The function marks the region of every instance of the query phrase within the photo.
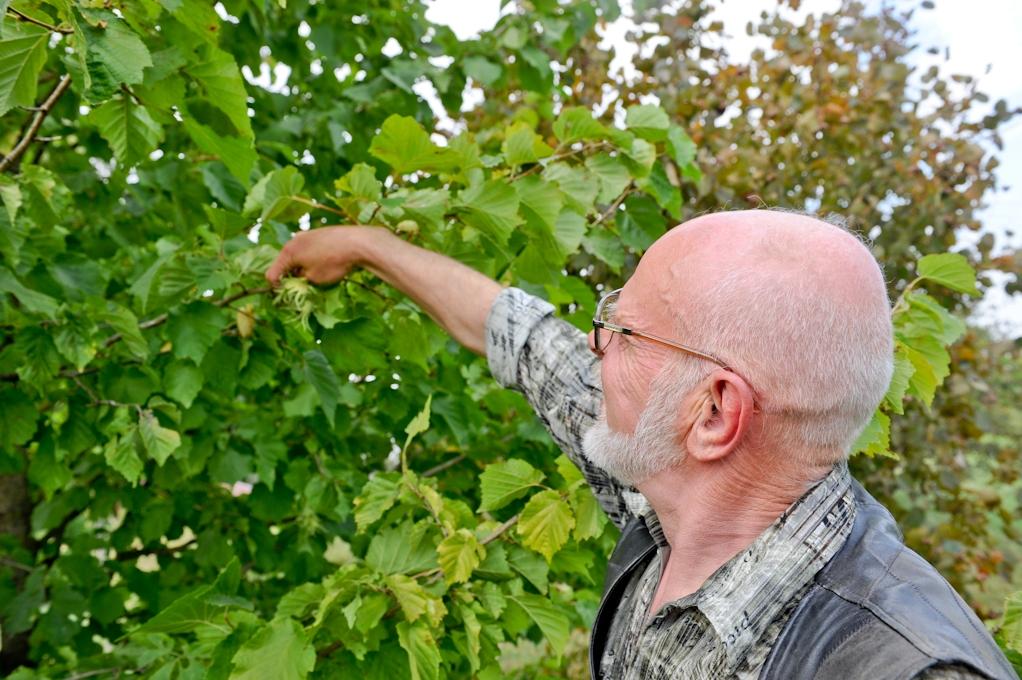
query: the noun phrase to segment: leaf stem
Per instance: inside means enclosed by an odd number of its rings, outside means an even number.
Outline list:
[[[348,219],[349,217],[346,213],[342,211],[321,203],[312,199],[307,199],[303,197],[292,197],[292,200],[308,205],[313,208],[333,213]]]

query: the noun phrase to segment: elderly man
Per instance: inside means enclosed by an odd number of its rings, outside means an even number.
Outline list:
[[[581,468],[604,510],[623,532],[612,559],[589,650],[592,673],[597,678],[1013,678],[1013,672],[980,622],[935,570],[905,546],[891,516],[849,476],[844,458],[886,391],[893,367],[890,310],[882,273],[866,247],[840,227],[810,217],[770,210],[703,215],[670,231],[649,249],[625,287],[603,296],[589,338],[555,317],[548,303],[498,283],[446,257],[409,245],[380,228],[340,227],[303,232],[286,245],[266,275],[272,283],[288,271],[322,284],[338,281],[356,266],[365,267],[410,296],[463,345],[487,357],[498,382],[523,392],[562,449]]]

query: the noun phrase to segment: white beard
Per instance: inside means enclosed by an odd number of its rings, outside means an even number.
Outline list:
[[[681,463],[686,452],[680,441],[675,441],[676,403],[659,395],[653,394],[640,416],[633,434],[618,433],[610,429],[605,414],[588,430],[583,439],[583,451],[587,459],[624,484],[633,486]]]

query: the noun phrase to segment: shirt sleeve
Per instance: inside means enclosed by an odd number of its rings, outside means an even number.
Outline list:
[[[615,480],[585,458],[582,445],[584,435],[599,417],[603,399],[598,360],[589,350],[585,334],[565,321],[554,316],[554,306],[517,288],[507,288],[499,294],[489,312],[486,327],[486,351],[491,373],[500,384],[523,394],[557,444],[581,471],[602,508],[616,525],[622,528],[633,515],[622,493],[633,491]]]

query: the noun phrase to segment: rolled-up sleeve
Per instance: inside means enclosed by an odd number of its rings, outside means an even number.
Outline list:
[[[599,363],[588,349],[586,335],[565,321],[554,317],[554,306],[517,288],[507,288],[498,295],[489,312],[486,329],[486,351],[491,373],[500,384],[523,394],[557,444],[582,472],[600,505],[615,524],[622,526],[632,517],[622,493],[629,490],[590,462],[584,455],[582,443],[585,433],[599,418],[602,402]]]

